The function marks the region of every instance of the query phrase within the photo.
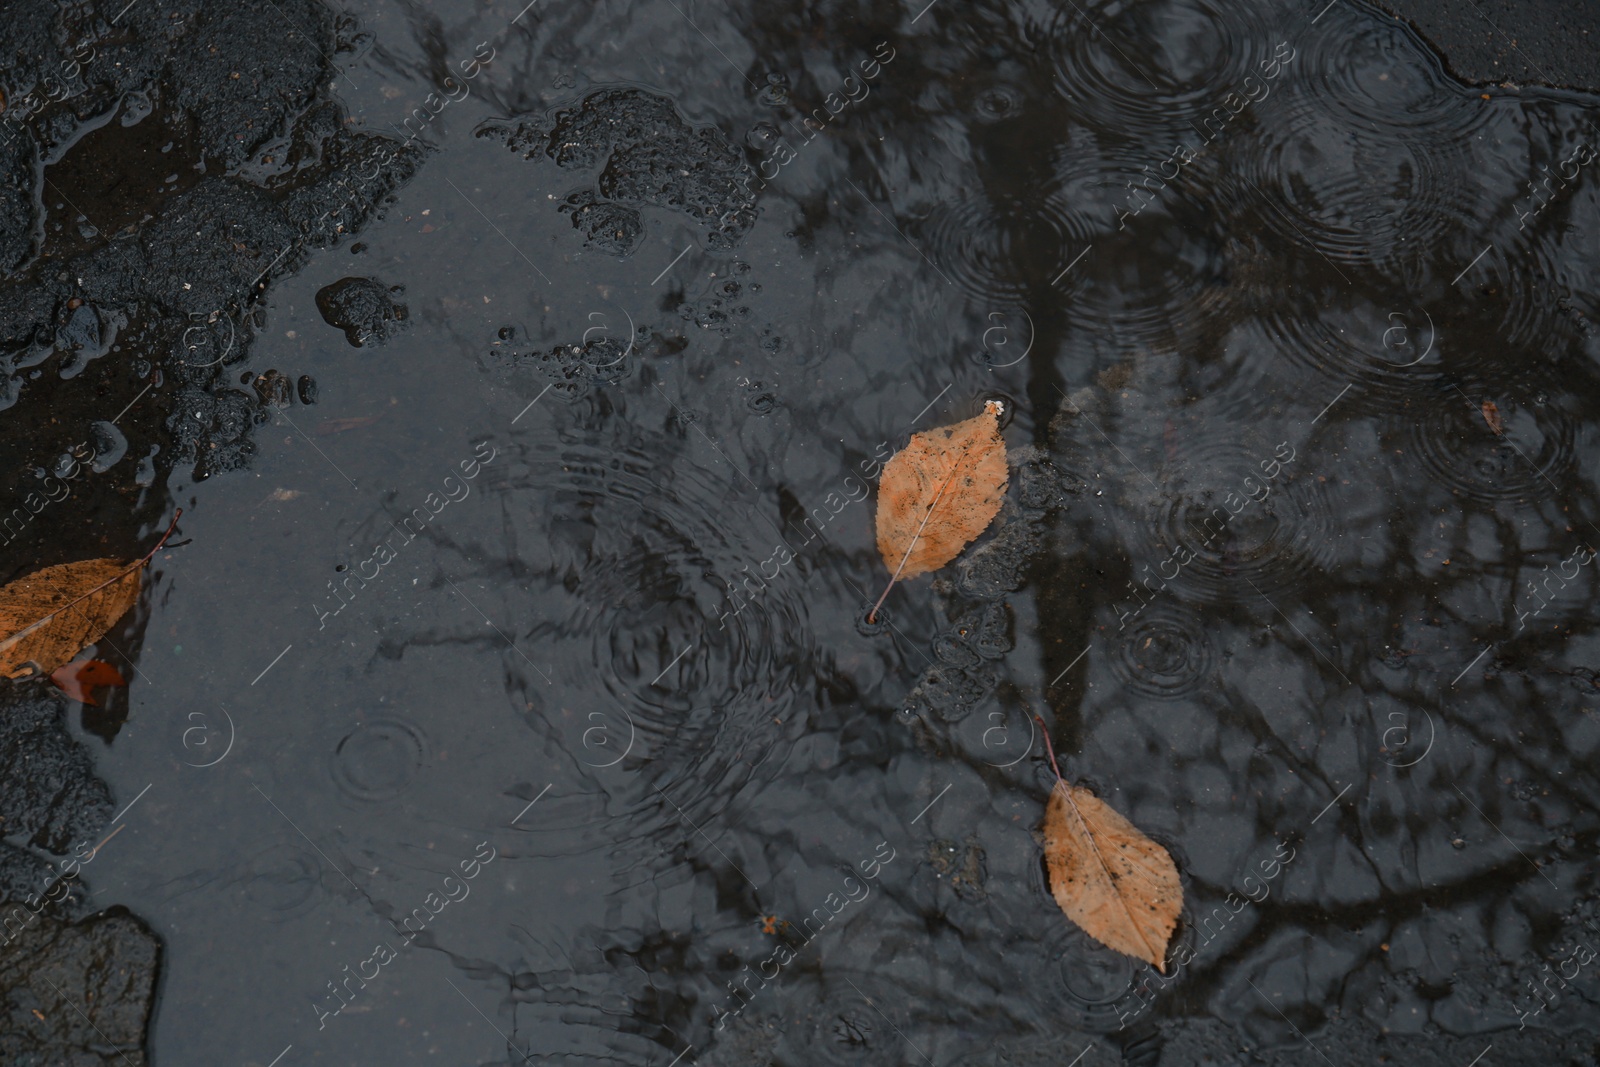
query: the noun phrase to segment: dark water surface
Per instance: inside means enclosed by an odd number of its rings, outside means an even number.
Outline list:
[[[1592,1064],[1600,1026],[1596,877],[1600,662],[1595,610],[1600,404],[1600,135],[1593,97],[1455,84],[1411,31],[1352,0],[750,5],[537,1],[365,9],[323,68],[355,131],[413,141],[424,154],[376,219],[273,279],[249,349],[217,358],[264,406],[248,464],[197,482],[186,463],[165,480],[188,544],[157,557],[127,713],[110,744],[86,734],[127,825],[82,874],[97,906],[124,904],[158,932],[166,955],[147,1048],[153,1064],[1095,1065],[1233,1063]],[[1067,776],[1093,787],[1175,856],[1186,904],[1166,976],[1090,941],[1049,898],[1035,834],[1052,784],[1032,715],[1045,719]],[[874,474],[909,433],[975,415],[988,397],[1006,400],[1013,478],[1001,519],[957,564],[892,592],[885,626],[862,620],[887,576],[873,541]],[[119,185],[95,201],[136,222],[141,191]],[[229,172],[269,187],[284,176],[246,160]]]

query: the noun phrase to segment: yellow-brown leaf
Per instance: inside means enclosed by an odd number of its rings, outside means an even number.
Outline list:
[[[142,567],[134,562],[109,559],[95,559],[48,567],[0,588],[0,675],[11,678],[50,673],[77,655],[84,647],[102,637],[136,602],[140,591]]]
[[[880,483],[876,528],[878,548],[895,581],[937,570],[949,562],[986,529],[1002,506],[1008,475],[1005,446],[999,431],[1000,404],[990,401],[981,415],[954,425],[912,435],[907,447],[894,455],[885,466]]]
[[[1182,908],[1182,889],[1175,863],[1165,849],[1143,835],[1132,823],[1092,793],[1059,780],[1048,803],[1043,826],[1044,848],[1052,894],[1065,915],[1092,937],[1113,950],[1147,961],[1164,974],[1166,950]]]

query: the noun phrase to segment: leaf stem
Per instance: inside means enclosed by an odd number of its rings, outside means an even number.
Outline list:
[[[171,536],[184,510],[180,507],[176,509],[167,529],[160,540],[156,544],[138,563],[140,564],[147,563],[161,548]]]
[[[1057,764],[1049,732],[1043,720],[1036,714],[1034,717],[1040,728],[1045,741],[1051,768],[1055,774],[1058,783],[1063,780]]]

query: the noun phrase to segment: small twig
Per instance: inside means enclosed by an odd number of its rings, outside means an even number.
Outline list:
[[[138,562],[142,564],[148,562],[164,545],[174,531],[183,511],[182,507],[175,509],[174,515],[162,537],[152,549]]]
[[[1058,782],[1062,782],[1062,776],[1058,768],[1049,732],[1041,717],[1035,714],[1034,719],[1039,726],[1045,741],[1050,764]]]
[[[93,859],[100,849],[125,828],[126,824],[124,823],[119,825],[88,854],[84,861],[86,863]]]

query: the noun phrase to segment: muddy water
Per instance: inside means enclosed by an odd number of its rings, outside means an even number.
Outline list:
[[[416,172],[359,236],[307,254],[266,292],[260,334],[227,364],[265,400],[248,467],[198,482],[182,467],[166,481],[189,544],[159,556],[126,722],[96,757],[128,824],[85,875],[99,904],[124,903],[160,933],[167,955],[148,1047],[154,1063],[911,1064],[1354,1062],[1532,1063],[1593,1048],[1598,987],[1579,946],[1593,945],[1599,672],[1594,624],[1600,133],[1591,97],[1457,85],[1403,26],[1354,3],[956,4],[904,8],[449,4],[368,12],[329,77],[357,129],[426,147]],[[1166,975],[1096,945],[1048,897],[1034,834],[1051,781],[1032,716],[1044,718],[1068,776],[1092,786],[1175,855],[1186,905]],[[980,550],[890,594],[887,625],[862,619],[886,576],[871,533],[873,478],[910,432],[972,415],[992,396],[1009,402],[1010,502]]]

